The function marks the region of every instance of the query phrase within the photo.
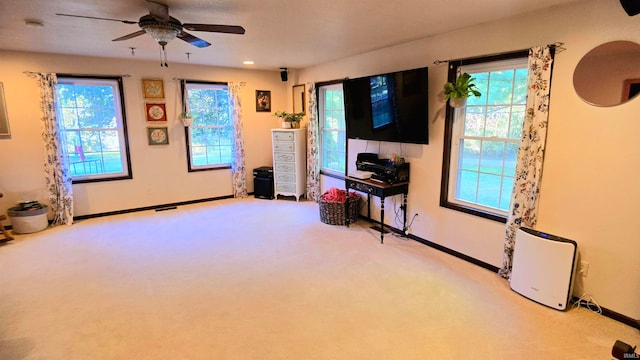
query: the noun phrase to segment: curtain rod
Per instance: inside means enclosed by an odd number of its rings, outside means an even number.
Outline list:
[[[29,77],[35,78],[39,75],[43,73],[40,72],[24,71],[23,70],[23,74],[27,75]],[[99,77],[113,77],[113,75],[93,75],[83,74],[75,75],[77,74],[72,74],[72,76],[80,76]],[[129,74],[123,74],[119,76],[126,78],[131,77],[131,75]]]
[[[172,80],[177,81],[197,82],[214,83],[230,83],[234,81],[226,82],[218,82],[202,80],[198,80],[188,79],[173,77]],[[239,85],[241,86],[245,86],[247,85],[246,81],[241,81],[237,83],[241,84]]]
[[[435,65],[439,65],[443,63],[445,63],[465,60],[474,58],[476,57],[469,57],[465,58],[461,58],[444,60],[436,60],[432,63]],[[563,51],[567,49],[563,47],[564,43],[562,42],[556,42],[551,44],[547,44],[547,46],[554,47],[557,53],[558,53]],[[507,52],[484,55],[482,56],[496,56],[506,54],[511,52],[528,50],[526,49],[520,49],[522,50],[518,50]]]

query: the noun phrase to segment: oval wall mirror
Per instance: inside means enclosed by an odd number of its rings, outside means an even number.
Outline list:
[[[574,88],[579,96],[587,103],[598,106],[613,106],[621,104],[637,96],[640,91],[640,45],[630,41],[613,41],[601,45],[588,52],[579,62],[574,72],[573,79]]]

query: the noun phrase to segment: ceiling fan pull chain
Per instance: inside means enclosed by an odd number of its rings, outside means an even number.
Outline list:
[[[165,45],[160,45],[160,61],[161,59],[160,66],[163,67],[168,67],[167,55]]]

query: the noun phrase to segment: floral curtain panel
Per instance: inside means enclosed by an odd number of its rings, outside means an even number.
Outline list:
[[[65,148],[62,144],[63,133],[58,123],[56,116],[55,96],[56,92],[57,78],[55,73],[32,74],[39,80],[43,128],[43,137],[45,153],[45,161],[44,165],[45,179],[48,192],[49,200],[53,213],[53,220],[51,225],[58,225],[62,224],[71,225],[73,222],[73,201],[72,180],[69,168],[68,159]]]
[[[234,130],[235,134],[234,139],[233,157],[232,164],[232,176],[233,196],[237,198],[243,198],[248,196],[247,189],[247,183],[245,167],[245,149],[243,137],[242,112],[240,93],[241,83],[231,82],[228,85],[230,101],[232,107],[231,111],[234,125]]]
[[[528,61],[529,71],[527,98],[527,106],[522,135],[522,139],[518,153],[511,204],[507,221],[503,260],[503,265],[499,272],[502,277],[509,279],[511,274],[513,254],[516,232],[521,227],[535,227],[537,220],[538,203],[541,183],[547,130],[550,93],[550,88],[554,50],[548,46],[530,48]]]
[[[317,111],[316,100],[316,89],[314,83],[310,82],[306,84],[306,89],[308,89],[307,100],[308,117],[307,132],[307,198],[316,202],[318,202],[320,198],[320,165],[319,142],[319,131]]]

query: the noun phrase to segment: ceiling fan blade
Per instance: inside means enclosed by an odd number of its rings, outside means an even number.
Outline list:
[[[90,19],[103,20],[114,21],[121,22],[127,24],[135,24],[139,23],[137,21],[133,21],[116,19],[109,18],[97,17],[79,15],[56,13],[56,15],[61,16],[73,17]]]
[[[149,10],[151,15],[155,18],[160,21],[169,21],[170,19],[168,6],[153,1],[147,0],[147,6]]]
[[[183,31],[182,31],[176,36],[179,38],[184,41],[189,43],[199,48],[203,48],[212,45],[206,41],[199,38]]]
[[[147,32],[143,30],[139,30],[139,31],[123,36],[112,40],[113,41],[119,41],[126,40],[142,35],[146,33]]]
[[[190,31],[202,31],[223,33],[234,34],[244,34],[245,30],[242,26],[224,25],[202,24],[194,24],[188,23],[190,24],[183,24],[183,28],[184,28]]]

